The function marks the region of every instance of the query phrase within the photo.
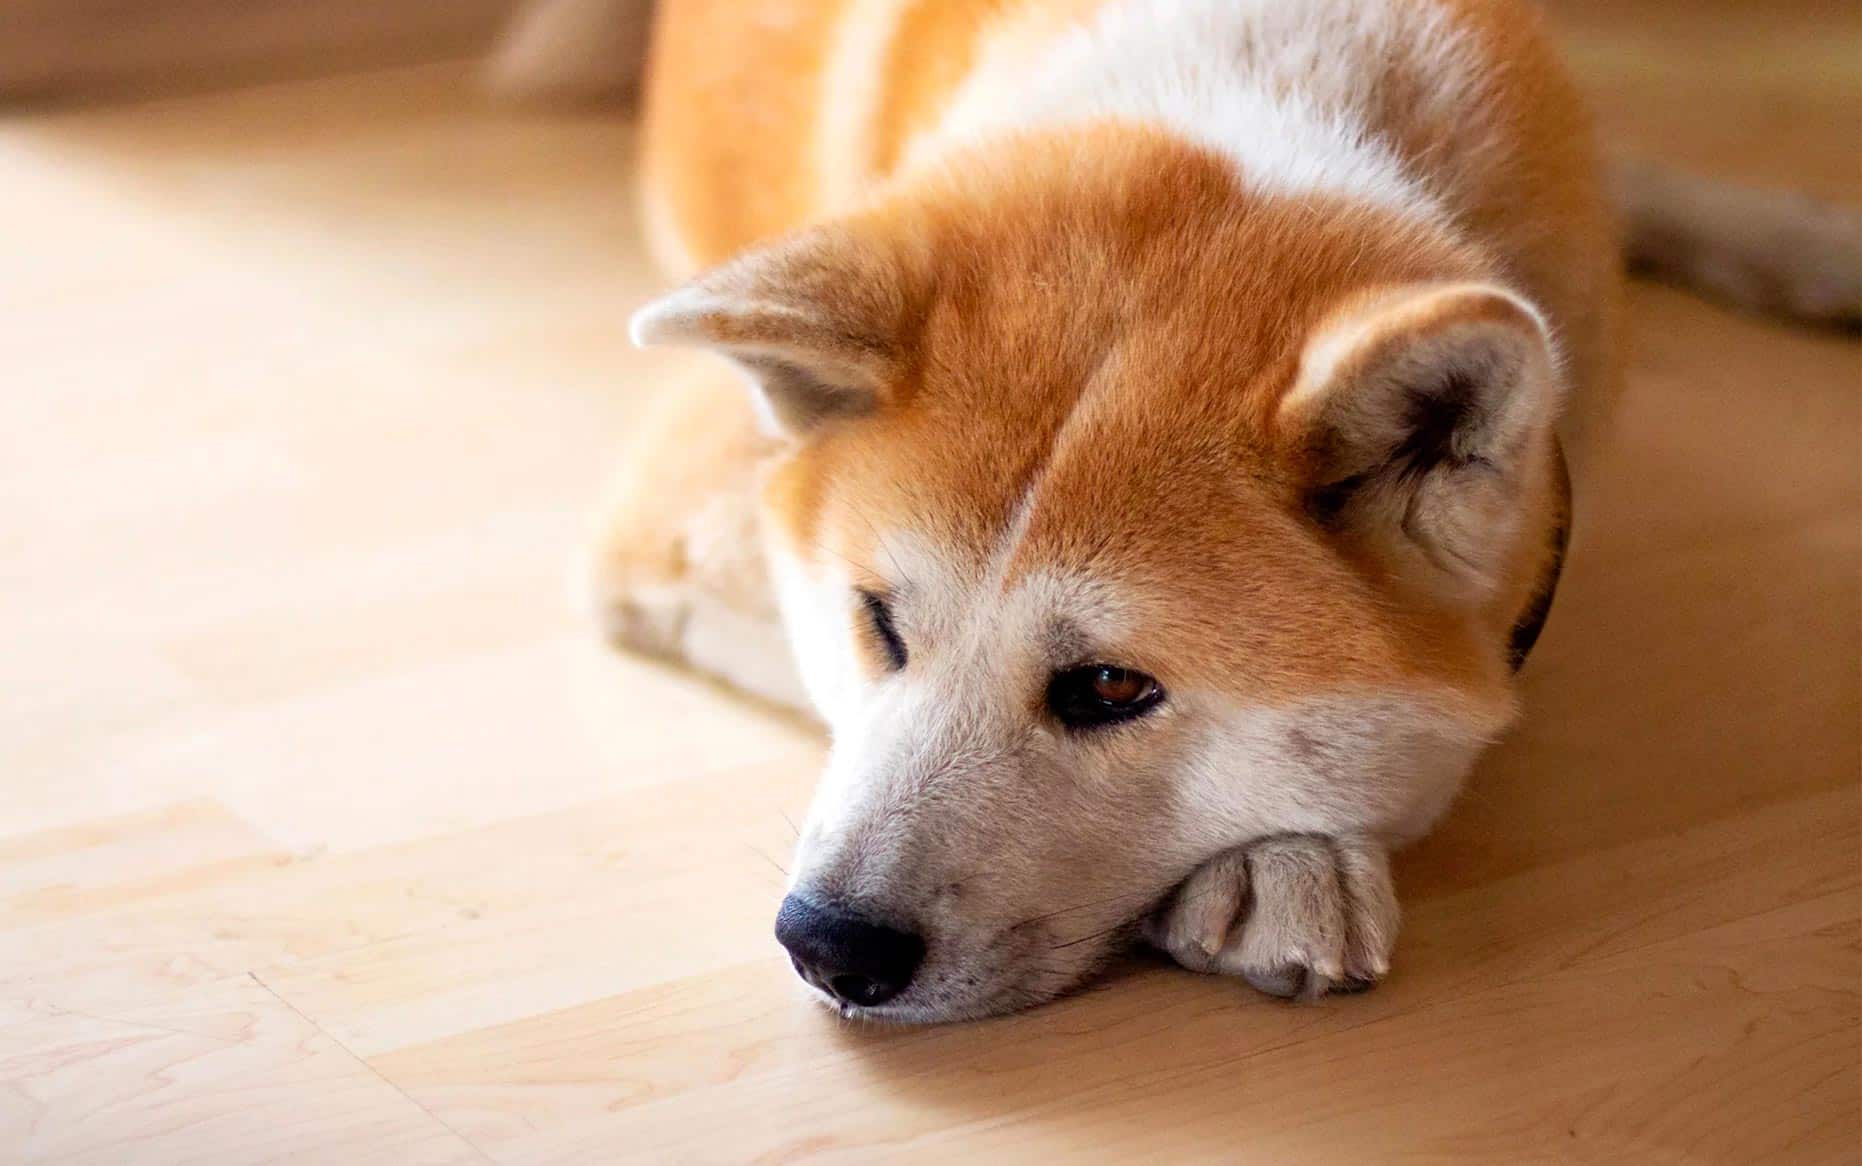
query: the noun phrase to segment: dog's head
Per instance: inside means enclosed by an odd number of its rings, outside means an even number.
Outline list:
[[[780,930],[805,978],[845,1012],[902,1020],[948,1019],[1006,1010],[1055,996],[1101,962],[1152,905],[1206,858],[1255,836],[1292,831],[1410,836],[1423,830],[1512,711],[1505,643],[1546,559],[1557,371],[1540,317],[1447,235],[1365,207],[1248,194],[1215,158],[1126,131],[1096,130],[1089,141],[1028,143],[885,196],[865,210],[751,253],[642,311],[639,338],[714,346],[748,370],[770,423],[792,440],[764,486],[769,554],[807,689],[834,732],[831,758],[804,830]]]

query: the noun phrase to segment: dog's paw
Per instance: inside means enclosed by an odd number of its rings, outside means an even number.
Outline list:
[[[685,638],[697,597],[695,589],[687,583],[642,584],[630,589],[616,588],[599,594],[591,607],[604,639],[613,647],[679,664],[687,663]]]
[[[640,499],[629,499],[609,515],[584,577],[585,602],[607,641],[615,647],[693,669],[733,687],[785,707],[806,711],[806,701],[769,588],[752,514],[744,497],[723,492],[683,514],[640,513]]]
[[[1387,971],[1400,916],[1384,848],[1368,840],[1299,835],[1270,838],[1221,854],[1196,870],[1146,923],[1146,939],[1190,970],[1239,976],[1264,993],[1283,998],[1316,998],[1330,992],[1360,991],[1375,984]]]
[[[690,562],[685,531],[646,521],[619,521],[632,516],[623,513],[603,515],[604,524],[580,575],[582,602],[605,639],[615,647],[676,662],[684,662],[684,637],[698,589]]]

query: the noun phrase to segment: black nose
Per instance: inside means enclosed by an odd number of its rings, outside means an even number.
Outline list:
[[[797,972],[806,980],[843,1001],[860,1006],[875,1006],[896,996],[906,988],[924,956],[925,946],[920,936],[869,922],[837,908],[823,906],[791,894],[783,900],[775,925],[776,938],[790,953]]]

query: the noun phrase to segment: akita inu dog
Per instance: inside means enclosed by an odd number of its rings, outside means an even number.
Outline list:
[[[624,470],[594,558],[594,596],[614,638],[817,712],[832,730],[832,754],[802,834],[777,932],[805,982],[844,1014],[910,1022],[980,1016],[1053,998],[1141,932],[1188,968],[1239,975],[1275,995],[1308,995],[1371,984],[1387,971],[1399,919],[1386,853],[1430,828],[1479,754],[1517,715],[1513,676],[1546,618],[1564,552],[1574,473],[1615,389],[1620,248],[1586,116],[1528,3],[1503,0],[670,0],[658,6],[646,87],[645,192],[655,248],[671,272],[699,276],[633,318],[638,342],[710,348],[723,375],[675,387]]]

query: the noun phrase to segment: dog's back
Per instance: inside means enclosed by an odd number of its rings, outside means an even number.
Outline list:
[[[1315,192],[1452,221],[1457,231],[1500,256],[1513,279],[1554,322],[1577,395],[1566,404],[1568,439],[1614,384],[1610,364],[1619,265],[1587,116],[1547,44],[1536,9],[1520,0],[1183,0],[1165,4],[1119,0],[803,0],[764,15],[725,0],[668,0],[659,17],[647,94],[646,199],[656,250],[672,270],[688,272],[859,201],[877,184],[902,180],[954,148],[1019,127],[1101,117],[1158,124],[1231,157],[1250,183],[1287,192]]]

